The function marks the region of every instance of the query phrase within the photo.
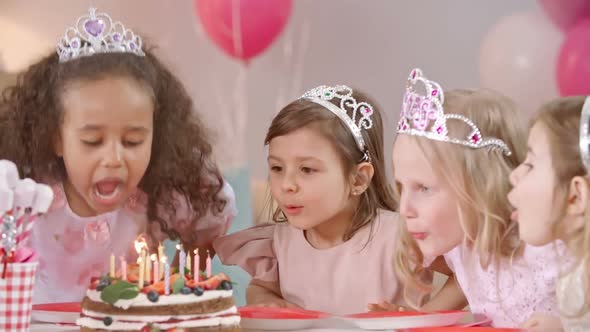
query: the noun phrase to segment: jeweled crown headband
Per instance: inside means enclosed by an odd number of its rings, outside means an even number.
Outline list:
[[[359,150],[363,153],[363,157],[361,161],[370,161],[370,157],[367,146],[363,138],[361,130],[368,130],[372,128],[372,124],[371,116],[374,112],[373,105],[363,101],[358,101],[352,96],[353,90],[347,86],[343,85],[329,86],[322,85],[308,91],[299,99],[305,99],[320,105],[334,114],[347,126],[353,136]],[[337,106],[331,101],[335,101],[340,106]]]
[[[121,22],[113,22],[108,14],[97,12],[96,8],[89,8],[89,14],[79,17],[75,25],[66,29],[64,36],[57,45],[57,52],[59,56],[59,61],[63,63],[84,56],[89,56],[101,53],[131,53],[141,57],[145,55],[142,49],[142,39],[124,26]]]
[[[586,98],[582,108],[581,115],[580,123],[579,142],[579,147],[582,161],[586,169],[587,173],[590,173],[590,122],[590,96]]]
[[[445,114],[443,107],[444,101],[444,94],[443,90],[439,84],[426,78],[420,69],[417,68],[412,70],[408,78],[405,94],[404,94],[400,117],[397,128],[398,133],[424,137],[433,140],[458,144],[476,149],[485,147],[493,149],[500,149],[506,156],[510,156],[511,152],[506,143],[499,139],[492,137],[484,137],[476,125],[468,118],[459,114]],[[457,120],[462,122],[471,128],[469,135],[463,139],[456,138],[450,136],[447,127],[447,122],[452,120]],[[416,90],[417,86],[422,86],[425,92],[421,93]]]

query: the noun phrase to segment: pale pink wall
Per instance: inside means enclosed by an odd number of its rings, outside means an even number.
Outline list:
[[[420,66],[432,77],[443,83],[446,88],[478,85],[478,70],[479,44],[488,29],[501,17],[516,11],[537,8],[535,0],[496,0],[492,1],[454,0],[437,1],[433,0],[294,0],[293,16],[285,33],[266,53],[253,61],[247,69],[247,91],[249,112],[243,157],[232,151],[234,145],[230,144],[223,134],[218,139],[220,157],[226,167],[233,161],[227,156],[235,156],[238,160],[247,158],[255,177],[264,177],[266,173],[264,148],[262,142],[267,125],[280,104],[300,95],[304,89],[320,84],[350,84],[370,92],[387,112],[387,143],[391,141],[405,79],[412,66]],[[221,117],[218,113],[231,107],[232,94],[240,65],[224,55],[203,35],[192,12],[192,1],[178,1],[103,0],[99,1],[41,0],[34,1],[2,0],[0,4],[0,29],[10,26],[11,32],[0,32],[0,56],[6,68],[16,67],[25,60],[30,61],[56,43],[66,26],[70,24],[92,4],[159,45],[162,56],[182,79],[209,123],[219,129],[215,122]],[[298,77],[293,67],[297,58],[298,46],[305,25],[309,28],[309,43],[303,59],[303,70]],[[14,37],[18,33],[38,41],[31,45],[17,47]],[[286,62],[285,55],[289,48],[289,40],[294,42],[293,60]],[[215,95],[216,86],[222,91],[220,98],[230,105],[223,106]]]

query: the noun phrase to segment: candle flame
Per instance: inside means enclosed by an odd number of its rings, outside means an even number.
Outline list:
[[[199,249],[198,248],[194,250],[194,254],[197,255],[198,255],[199,251]]]
[[[134,247],[139,256],[140,254],[143,249],[147,249],[147,242],[144,236],[142,235],[140,235],[134,242]]]
[[[150,257],[150,258],[152,261],[156,261],[157,259],[157,254],[152,254]]]

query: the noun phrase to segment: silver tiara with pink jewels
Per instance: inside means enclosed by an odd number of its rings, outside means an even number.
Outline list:
[[[361,130],[363,129],[367,130],[371,128],[373,124],[371,118],[374,111],[373,106],[366,102],[358,101],[352,96],[353,90],[349,87],[344,85],[328,86],[322,85],[308,91],[300,98],[308,100],[320,105],[334,114],[346,125],[352,134],[359,149],[364,154],[362,161],[370,161],[368,150],[363,138]],[[338,106],[331,102],[333,100],[337,102]]]
[[[429,80],[425,77],[420,69],[417,68],[412,70],[408,78],[406,89],[403,100],[397,132],[415,136],[421,136],[433,140],[458,144],[477,149],[486,147],[493,149],[499,149],[507,156],[511,156],[511,151],[505,142],[499,139],[491,137],[483,137],[481,132],[473,122],[465,116],[457,114],[445,114],[443,109],[444,99],[444,94],[443,90],[439,84]],[[469,135],[463,139],[448,136],[447,122],[451,120],[456,120],[464,123],[471,128]],[[422,86],[425,92],[421,93],[416,90],[417,86]]]
[[[81,16],[77,21],[75,26],[67,28],[63,37],[57,45],[57,52],[59,56],[59,61],[63,63],[84,56],[89,56],[100,53],[131,53],[141,57],[145,55],[142,49],[142,41],[140,37],[127,28],[120,22],[113,22],[109,15],[105,13],[98,13],[95,8],[90,8],[88,15]]]
[[[579,141],[579,145],[581,156],[582,161],[585,167],[588,174],[590,174],[590,96],[586,96],[581,112],[580,124]]]

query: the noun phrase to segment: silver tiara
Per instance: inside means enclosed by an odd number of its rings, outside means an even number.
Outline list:
[[[590,110],[590,97],[586,97],[585,101],[582,108],[581,115],[580,124],[579,141],[579,145],[581,157],[583,163],[585,167],[587,172],[590,173]]]
[[[347,126],[352,134],[359,149],[363,154],[363,161],[370,161],[368,150],[363,138],[361,130],[363,129],[367,130],[373,127],[371,116],[374,112],[373,106],[366,102],[359,102],[352,96],[353,90],[349,87],[344,85],[328,86],[322,85],[308,91],[299,99],[305,99],[320,105],[334,114]],[[338,107],[330,101],[334,99],[337,100],[340,106]]]
[[[121,22],[113,22],[109,15],[105,13],[97,13],[95,8],[90,8],[88,15],[81,16],[77,21],[75,26],[67,28],[63,37],[57,45],[57,52],[59,56],[59,61],[63,63],[84,56],[89,56],[100,53],[130,53],[140,56],[146,55],[141,48],[142,44],[141,38],[130,30],[125,28]]]
[[[483,148],[497,149],[501,151],[507,156],[511,156],[511,151],[505,142],[497,138],[491,137],[484,137],[473,121],[463,115],[445,113],[443,108],[444,100],[444,94],[443,90],[439,84],[426,78],[420,69],[416,68],[411,71],[408,79],[401,110],[400,117],[397,128],[397,132],[410,135],[424,137],[428,139],[458,144],[476,149]],[[447,121],[461,121],[471,129],[470,133],[466,137],[458,138],[450,136],[447,127]],[[419,92],[417,88],[419,86],[423,87],[424,93]]]

